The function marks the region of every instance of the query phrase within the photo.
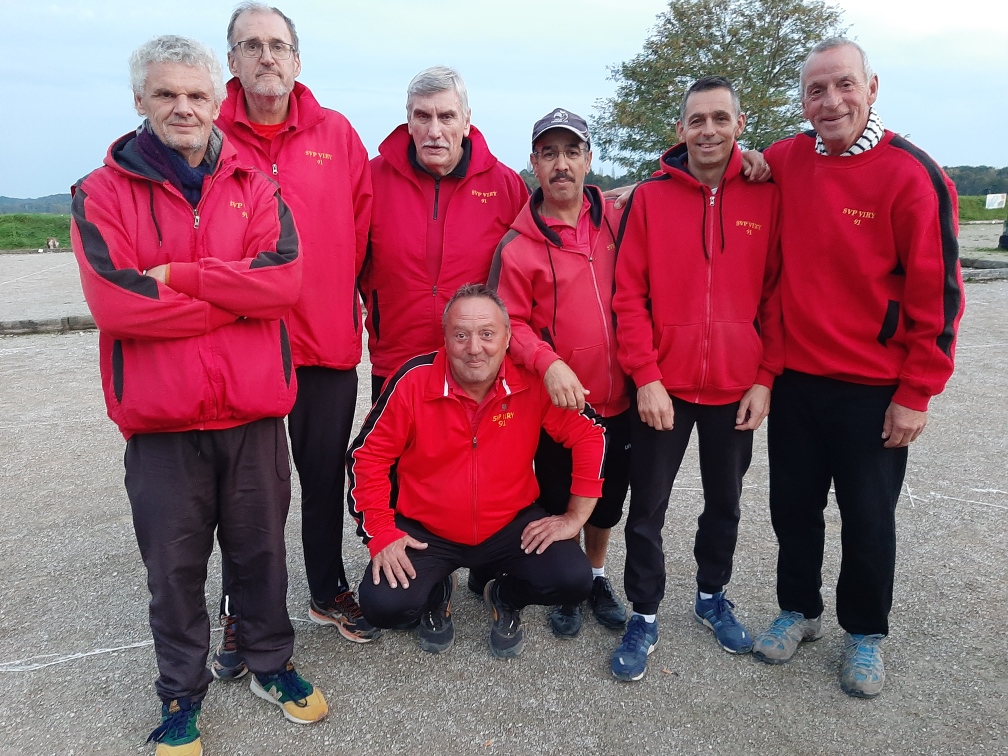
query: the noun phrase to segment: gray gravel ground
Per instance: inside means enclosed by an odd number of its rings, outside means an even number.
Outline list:
[[[694,569],[692,539],[701,503],[695,449],[689,452],[670,506],[665,532],[669,590],[660,611],[661,637],[644,680],[629,685],[614,681],[607,665],[619,637],[591,621],[574,642],[552,638],[542,608],[525,610],[527,646],[521,659],[505,662],[490,658],[486,645],[487,617],[481,602],[461,588],[454,602],[457,640],[441,658],[422,653],[408,633],[389,633],[370,645],[354,645],[305,621],[308,600],[300,541],[300,508],[294,503],[288,524],[289,608],[297,633],[295,662],[325,692],[333,709],[328,719],[312,728],[290,725],[242,683],[212,684],[201,721],[205,754],[623,752],[740,753],[1008,753],[1008,656],[1001,624],[1008,613],[1005,549],[1008,544],[1008,491],[1004,460],[1008,447],[1008,281],[968,285],[956,375],[932,407],[930,426],[911,451],[906,488],[898,509],[899,553],[885,692],[873,702],[850,699],[839,690],[837,675],[842,636],[833,607],[841,525],[834,505],[827,510],[824,639],[803,647],[792,663],[774,668],[721,652],[691,614]],[[0,679],[0,754],[153,753],[144,741],[159,719],[152,683],[156,672],[146,614],[147,592],[122,481],[123,441],[104,413],[97,368],[96,332],[0,338]],[[742,620],[759,631],[775,616],[775,542],[767,510],[765,435],[761,430],[747,484],[731,595]],[[368,558],[348,523],[344,541],[349,573],[361,576]],[[608,569],[621,588],[624,551],[621,526],[616,528]],[[210,563],[208,602],[215,606],[219,581],[219,555]],[[360,368],[363,399],[369,372]]]

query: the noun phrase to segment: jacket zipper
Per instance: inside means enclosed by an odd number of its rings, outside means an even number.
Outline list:
[[[714,225],[716,193],[711,192],[709,201],[708,226],[703,232],[708,235],[708,248],[710,252],[706,259],[707,273],[707,281],[705,295],[705,308],[704,335],[702,343],[702,349],[701,372],[696,399],[699,403],[700,396],[706,385],[709,368],[710,346],[712,322],[712,291],[714,248]],[[710,192],[709,188],[705,187],[704,190]]]
[[[477,469],[478,465],[477,446],[477,438],[475,434],[472,439],[472,462],[471,466],[472,472],[472,498],[471,503],[472,507],[473,529],[473,544],[478,543],[477,504]]]
[[[588,260],[594,290],[598,307],[598,311],[601,317],[605,342],[607,359],[606,364],[609,388],[608,394],[605,400],[607,402],[614,396],[614,380],[611,359],[611,346],[608,326],[606,320],[605,309],[602,302],[598,284],[594,262],[594,253],[590,249]],[[599,401],[599,406],[603,403]]]
[[[435,191],[433,207],[433,220],[437,220],[438,216],[439,199],[440,177],[435,180]]]

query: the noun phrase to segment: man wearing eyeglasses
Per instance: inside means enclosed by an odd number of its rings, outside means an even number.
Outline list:
[[[304,283],[300,298],[290,314],[291,352],[298,380],[297,400],[287,419],[291,448],[300,479],[302,494],[302,537],[310,596],[309,617],[316,623],[335,626],[349,641],[367,642],[378,632],[363,618],[347,580],[342,555],[344,469],[337,461],[348,446],[355,408],[358,378],[355,370],[362,353],[362,317],[355,281],[365,254],[372,199],[368,154],[352,126],[341,113],[321,107],[307,87],[295,81],[301,69],[295,24],[277,8],[250,1],[235,8],[228,29],[228,65],[232,75],[217,124],[233,141],[241,158],[278,182],[297,222],[304,262]],[[235,621],[241,615],[231,588],[229,564],[225,561],[221,617],[225,632],[212,666],[217,678],[238,678],[246,672],[235,637]]]
[[[541,375],[555,406],[579,413],[589,401],[606,430],[605,478],[602,495],[583,528],[585,549],[594,574],[589,604],[596,619],[610,629],[623,629],[627,614],[605,573],[605,560],[611,528],[620,521],[629,484],[630,444],[630,416],[627,379],[616,358],[616,338],[611,306],[616,254],[616,238],[621,215],[596,187],[584,185],[593,160],[587,124],[583,118],[560,107],[540,119],[533,127],[531,165],[540,184],[496,250],[489,281],[507,305],[513,327],[509,351],[516,363]],[[542,432],[535,458],[535,473],[540,490],[538,502],[551,516],[567,513],[572,481],[572,452]],[[580,604],[554,606],[549,616],[553,633],[562,639],[578,636],[584,620]]]
[[[712,630],[719,645],[728,653],[743,654],[752,650],[752,636],[736,617],[724,591],[730,579],[738,531],[742,482],[752,457],[753,434],[767,414],[773,378],[783,369],[782,332],[778,287],[780,260],[778,221],[780,196],[773,183],[753,184],[743,179],[741,152],[736,142],[746,125],[737,94],[728,79],[713,76],[700,79],[685,92],[676,129],[680,142],[660,159],[661,174],[638,185],[628,203],[620,237],[613,308],[616,313],[619,361],[637,386],[637,415],[632,433],[631,498],[627,519],[625,589],[634,609],[623,639],[612,655],[611,668],[618,680],[640,680],[658,640],[657,610],[665,592],[665,559],[662,547],[662,532],[672,487],[696,425],[704,503],[693,546],[697,565],[694,618]]]
[[[464,283],[485,283],[496,246],[528,198],[528,190],[519,175],[496,159],[479,130],[471,125],[467,91],[459,72],[442,65],[421,71],[407,86],[407,122],[397,127],[380,145],[379,154],[371,163],[375,195],[369,254],[359,282],[367,310],[368,346],[372,369],[372,402],[376,401],[386,379],[411,357],[433,351],[443,344],[441,317],[448,299]]]

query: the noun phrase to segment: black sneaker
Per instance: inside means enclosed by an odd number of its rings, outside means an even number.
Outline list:
[[[236,680],[247,674],[248,668],[238,652],[236,640],[237,616],[224,614],[220,616],[220,623],[223,629],[223,636],[212,657],[211,672],[214,678],[218,680]]]
[[[456,576],[452,573],[432,589],[427,608],[421,616],[415,632],[421,649],[430,653],[438,654],[447,651],[453,644],[455,632],[451,611],[451,600],[456,584]]]
[[[626,608],[615,593],[609,579],[603,576],[593,578],[592,590],[588,600],[593,614],[599,623],[610,629],[621,630],[625,627],[627,620]]]
[[[553,607],[548,618],[553,634],[557,637],[567,639],[574,639],[580,632],[583,625],[583,611],[581,603],[573,605],[558,605]]]
[[[519,656],[523,649],[523,632],[520,611],[512,607],[501,599],[499,591],[499,580],[491,579],[484,588],[484,599],[490,613],[491,621],[489,636],[489,643],[492,654],[499,658],[513,658]]]

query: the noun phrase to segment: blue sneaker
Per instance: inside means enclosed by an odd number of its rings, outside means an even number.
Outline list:
[[[694,613],[695,619],[712,630],[718,643],[726,652],[734,654],[743,654],[748,653],[752,650],[753,644],[752,636],[737,619],[733,612],[734,604],[726,598],[724,591],[712,595],[711,599],[702,599],[698,592],[696,597]]]
[[[847,695],[862,698],[874,698],[881,693],[885,680],[884,662],[879,647],[884,637],[880,634],[864,635],[845,633],[843,654],[844,660],[841,671],[841,688]]]
[[[647,622],[642,615],[634,613],[631,617],[626,631],[620,644],[613,654],[611,664],[612,672],[616,678],[625,681],[640,680],[646,672],[648,656],[656,647],[658,639],[658,622]]]

